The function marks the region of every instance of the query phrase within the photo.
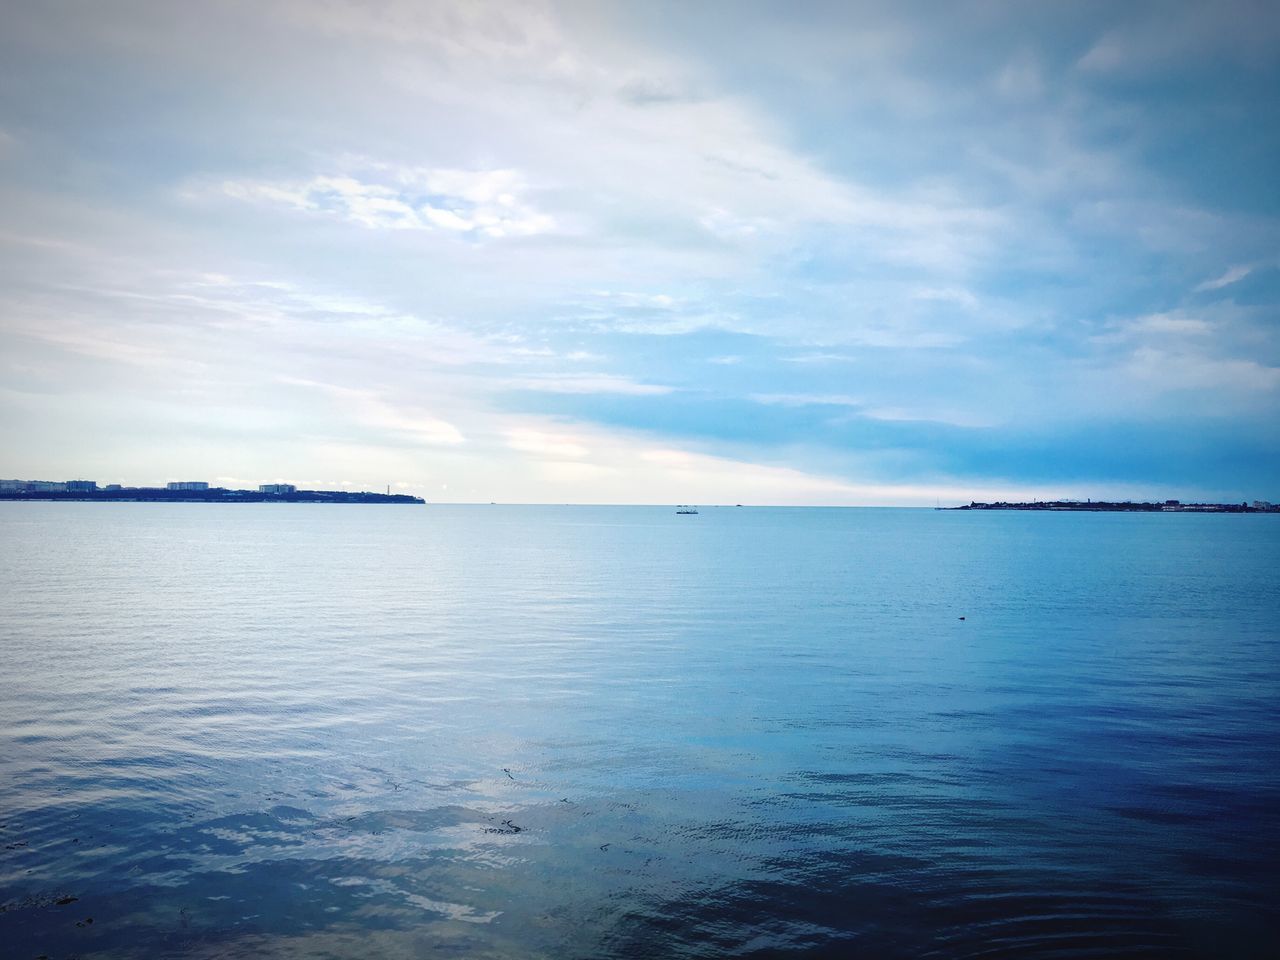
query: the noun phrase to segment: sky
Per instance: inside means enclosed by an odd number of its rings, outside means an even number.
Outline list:
[[[439,501],[927,505],[999,498],[1280,500],[1280,7],[1261,3],[459,2],[6,2],[0,3],[0,477],[151,484],[194,479],[234,487],[281,481],[318,489],[391,489]]]

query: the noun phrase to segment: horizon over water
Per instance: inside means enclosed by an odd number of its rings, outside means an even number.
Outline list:
[[[692,517],[663,506],[0,503],[0,942],[13,958],[274,957],[1099,957],[1269,957],[1280,937],[1277,872],[1280,861],[1280,515],[936,511],[930,508],[703,507]]]

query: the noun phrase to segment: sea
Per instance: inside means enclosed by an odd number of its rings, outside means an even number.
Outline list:
[[[0,955],[15,958],[783,958],[1271,958],[1280,944],[1280,516],[715,507],[679,516],[672,507],[75,503],[0,503]]]

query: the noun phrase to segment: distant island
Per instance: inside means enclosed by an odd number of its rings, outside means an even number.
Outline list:
[[[1157,502],[1130,502],[1059,500],[1055,501],[1009,502],[1002,501],[991,503],[973,501],[966,505],[937,509],[960,510],[1014,510],[1037,511],[1100,512],[1182,512],[1205,513],[1280,513],[1280,506],[1267,501],[1256,500],[1251,503],[1183,503],[1178,500],[1168,500]]]
[[[0,480],[0,501],[163,502],[238,503],[301,503],[426,504],[423,498],[401,494],[343,491],[299,490],[292,484],[264,484],[253,490],[212,487],[205,481],[185,481],[169,482],[163,487],[137,487],[108,484],[102,487],[90,480],[45,481]]]

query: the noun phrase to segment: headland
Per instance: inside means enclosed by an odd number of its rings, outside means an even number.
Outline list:
[[[96,481],[85,480],[53,481],[0,480],[0,501],[75,501],[79,502],[244,503],[425,504],[425,500],[419,497],[403,494],[379,493],[366,491],[300,490],[294,485],[280,483],[260,485],[256,490],[218,487],[203,481],[174,481],[160,487],[141,487],[112,484],[99,487]]]

